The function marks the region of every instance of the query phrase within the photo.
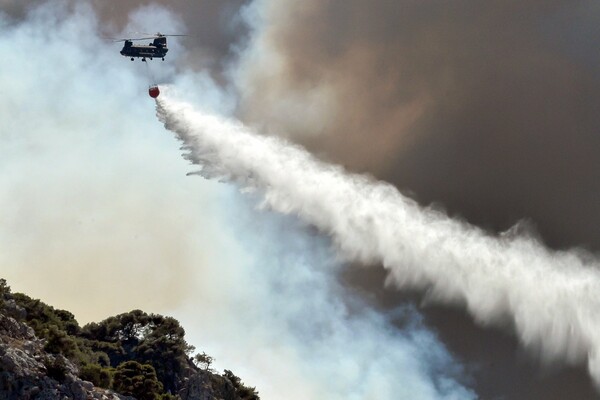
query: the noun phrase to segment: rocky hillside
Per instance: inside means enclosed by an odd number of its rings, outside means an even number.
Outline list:
[[[175,319],[136,310],[81,327],[70,312],[56,309],[23,294],[12,293],[5,280],[0,279],[0,399],[61,399],[196,400],[259,400],[258,394],[254,388],[245,386],[237,376],[227,369],[221,376],[210,369],[212,358],[204,353],[191,356],[195,349],[185,342],[183,329]]]
[[[32,328],[10,316],[0,314],[0,399],[70,399],[85,400],[90,399],[115,400],[128,398],[110,391],[96,387],[90,382],[78,378],[78,369],[71,361],[59,354],[49,354],[44,349],[44,341],[36,337]]]

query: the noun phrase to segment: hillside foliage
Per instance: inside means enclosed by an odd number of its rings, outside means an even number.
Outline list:
[[[80,326],[72,313],[55,308],[21,293],[13,293],[5,280],[0,278],[0,312],[25,323],[33,329],[37,337],[45,340],[45,350],[49,353],[62,355],[78,366],[80,378],[91,382],[96,386],[113,390],[121,394],[134,397],[139,400],[175,400],[185,381],[200,371],[214,375],[217,379],[229,381],[234,387],[237,400],[259,400],[258,393],[254,388],[245,386],[229,369],[220,376],[208,368],[214,359],[203,352],[194,356],[195,348],[185,341],[185,331],[176,319],[156,314],[148,314],[138,309],[108,318],[100,322]],[[60,377],[60,366],[52,365],[50,369]],[[203,361],[198,367],[194,361]]]

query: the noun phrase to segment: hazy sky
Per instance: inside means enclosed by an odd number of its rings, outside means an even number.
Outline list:
[[[1,0],[0,47],[5,58],[0,80],[3,95],[0,101],[0,271],[15,288],[74,312],[83,322],[134,308],[176,314],[198,342],[226,368],[231,368],[264,394],[277,394],[286,379],[298,386],[315,385],[298,394],[314,397],[321,393],[340,354],[309,360],[324,367],[319,380],[309,371],[293,320],[300,319],[319,328],[324,322],[311,315],[321,312],[337,324],[336,344],[352,343],[351,325],[343,317],[344,301],[360,292],[378,308],[390,310],[421,302],[421,296],[383,289],[384,274],[379,268],[358,269],[329,260],[327,238],[313,236],[293,220],[254,211],[253,201],[237,194],[235,187],[184,175],[195,169],[180,157],[179,144],[155,119],[154,104],[144,93],[153,80],[171,83],[189,100],[223,114],[233,114],[262,131],[301,143],[322,159],[386,180],[425,204],[433,203],[492,232],[506,230],[525,217],[550,246],[600,248],[597,227],[600,223],[600,115],[600,56],[596,47],[600,7],[593,1],[353,1],[286,0],[122,1],[55,2],[28,17],[27,10],[46,1]],[[540,369],[535,356],[520,350],[510,331],[480,327],[458,309],[428,305],[416,330],[440,349],[439,364],[463,366],[456,393],[469,397],[469,386],[486,398],[597,398],[584,369]],[[190,37],[171,41],[168,60],[146,66],[119,56],[119,45],[103,39],[134,31],[185,33]],[[369,327],[356,339],[357,359],[346,359],[348,366],[385,353],[370,347],[374,340],[394,346],[405,333],[368,307],[352,323]],[[415,373],[424,388],[436,387],[423,369],[391,365],[399,354],[372,367],[383,376]],[[301,284],[312,287],[321,307],[298,300],[297,307],[318,311],[296,314],[278,303],[294,302]],[[241,341],[235,331],[243,314],[268,321],[253,328],[252,342]],[[266,345],[274,340],[268,326],[279,326],[282,339],[275,351]],[[289,363],[289,372],[276,377],[278,353]],[[283,260],[300,272],[281,282]],[[222,335],[236,342],[236,353],[223,347]],[[204,319],[223,325],[204,333]],[[409,341],[397,350],[424,351]],[[270,315],[241,308],[240,304],[252,304]],[[316,350],[331,346],[331,341],[315,341]],[[455,356],[448,355],[429,325]],[[334,277],[345,272],[344,286]]]

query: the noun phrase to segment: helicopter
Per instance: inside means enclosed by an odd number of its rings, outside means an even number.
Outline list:
[[[118,39],[113,41],[118,42],[124,42],[124,45],[120,52],[120,54],[126,57],[130,57],[132,62],[136,58],[142,58],[141,61],[146,62],[146,58],[152,59],[155,58],[161,58],[164,62],[164,58],[168,52],[167,41],[167,36],[188,36],[186,35],[168,35],[157,33],[156,34],[148,37],[129,39]],[[141,40],[154,40],[147,45],[137,45],[132,42]]]

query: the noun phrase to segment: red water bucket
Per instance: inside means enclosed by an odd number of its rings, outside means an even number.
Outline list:
[[[156,98],[159,96],[160,92],[158,86],[154,85],[149,87],[149,93],[150,97],[155,98]]]

